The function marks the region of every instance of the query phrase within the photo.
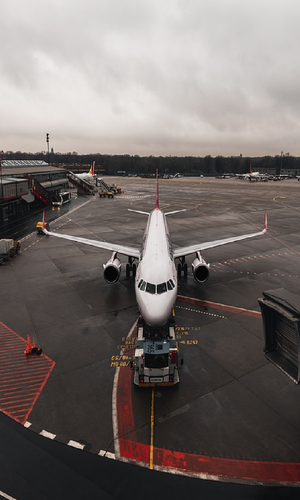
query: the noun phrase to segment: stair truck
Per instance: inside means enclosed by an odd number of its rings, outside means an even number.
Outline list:
[[[151,327],[145,323],[142,319],[139,319],[137,327],[137,340],[135,352],[135,358],[132,367],[134,371],[134,384],[140,387],[167,386],[173,386],[179,382],[179,361],[178,348],[175,333],[175,324],[172,319],[165,325],[159,328]],[[181,359],[181,365],[183,364]]]

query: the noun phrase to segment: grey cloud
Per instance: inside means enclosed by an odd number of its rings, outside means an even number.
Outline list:
[[[151,154],[276,154],[287,146],[292,154],[298,154],[300,72],[298,62],[300,4],[295,0],[243,0],[163,0],[147,0],[53,0],[46,2],[39,0],[2,0],[0,4],[0,67],[1,149],[39,150],[44,148],[44,133],[50,131],[54,149],[64,151]]]

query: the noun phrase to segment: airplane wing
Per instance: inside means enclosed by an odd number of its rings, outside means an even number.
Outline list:
[[[140,258],[140,250],[136,248],[106,242],[102,241],[92,240],[85,238],[78,237],[49,231],[43,227],[44,234],[51,236],[68,240],[73,241],[106,250],[119,253],[128,256],[136,258]]]
[[[193,253],[220,246],[227,244],[262,235],[266,233],[267,229],[267,215],[265,212],[264,224],[264,228],[262,231],[254,233],[232,237],[214,241],[182,247],[174,249],[174,259],[189,255]]]

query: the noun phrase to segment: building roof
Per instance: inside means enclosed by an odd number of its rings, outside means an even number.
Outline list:
[[[2,167],[6,168],[7,167],[26,167],[31,166],[48,167],[49,165],[45,161],[41,160],[3,160],[2,163]]]
[[[19,176],[26,175],[43,174],[51,172],[65,171],[66,170],[57,167],[51,166],[43,160],[2,160],[1,167],[2,175],[10,176],[11,175],[21,175]]]

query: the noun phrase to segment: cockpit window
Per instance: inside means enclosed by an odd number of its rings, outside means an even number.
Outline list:
[[[146,292],[153,294],[157,293],[156,292],[156,285],[149,283],[147,283],[146,286]]]
[[[157,294],[161,294],[167,291],[167,284],[165,283],[161,283],[157,285]]]
[[[142,291],[145,291],[151,294],[161,294],[171,290],[176,287],[173,281],[174,280],[168,280],[168,282],[161,283],[157,285],[150,283],[148,283],[141,279],[138,284],[138,288]]]
[[[174,282],[172,281],[174,280],[169,280],[167,283],[168,290],[172,290],[175,286]]]

